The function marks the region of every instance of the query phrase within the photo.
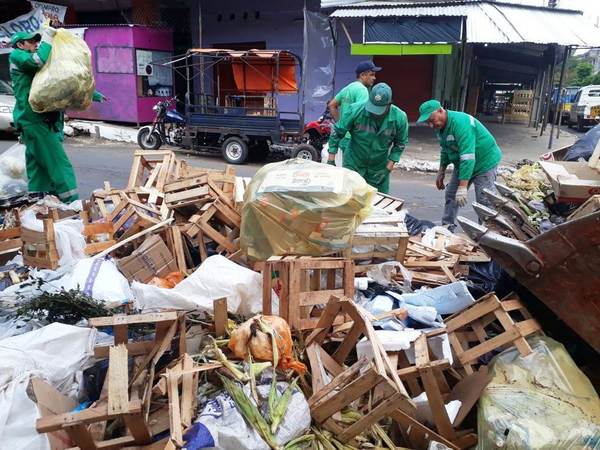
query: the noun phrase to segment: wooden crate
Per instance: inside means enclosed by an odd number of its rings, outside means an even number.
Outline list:
[[[235,254],[240,250],[239,243],[234,241],[239,235],[239,231],[241,224],[241,215],[232,207],[219,198],[218,198],[211,204],[205,205],[204,211],[191,217],[189,221],[191,225],[185,234],[191,239],[195,239],[200,249],[201,259],[204,260],[207,253],[205,246],[205,238],[212,240],[218,244],[217,252],[224,253],[229,257]]]
[[[313,420],[335,434],[336,438],[345,443],[350,442],[353,438],[395,411],[402,417],[414,414],[414,406],[394,367],[388,358],[366,312],[356,305],[352,299],[331,296],[316,327],[306,340],[306,349],[311,368],[313,394],[308,400]],[[335,326],[335,319],[341,314],[346,314],[354,321],[352,326],[334,353],[328,353],[323,345]],[[348,427],[339,420],[341,410],[362,399],[369,399],[362,410],[363,417]],[[345,363],[352,350],[364,336],[372,346],[373,360],[362,358],[347,369]]]
[[[0,231],[0,256],[9,254],[14,253],[22,249],[21,230],[21,226],[14,226],[16,227],[7,228]]]
[[[263,269],[263,313],[267,315],[272,314],[272,307],[271,290],[274,284],[273,273],[277,272],[280,286],[279,299],[279,316],[285,319],[293,330],[312,330],[320,320],[317,307],[325,305],[332,295],[354,298],[354,273],[352,260],[341,258],[315,257],[301,257],[290,256],[286,257],[272,257],[267,260]],[[336,287],[336,271],[341,272],[342,286]],[[336,319],[336,323],[343,323],[346,319],[343,314]],[[323,278],[327,279],[323,287]]]
[[[501,349],[514,345],[523,356],[530,354],[532,350],[525,337],[542,330],[539,324],[530,314],[515,294],[510,294],[501,301],[492,293],[481,298],[474,304],[462,312],[456,314],[445,321],[450,343],[458,361],[467,375],[473,373],[480,357],[497,349]],[[521,317],[514,319],[515,313],[519,313]],[[495,336],[490,338],[489,331],[492,331]]]
[[[134,189],[139,187],[143,187],[147,189],[155,189],[161,193],[164,189],[164,185],[175,179],[176,165],[176,158],[174,152],[169,150],[147,151],[138,150],[134,154],[132,166],[128,182],[127,189]]]
[[[88,214],[85,210],[80,213],[80,217],[83,223],[84,228],[82,233],[86,242],[86,246],[84,250],[86,255],[94,255],[107,249],[116,244],[114,237],[114,227],[113,223],[107,221],[92,223],[90,223]]]
[[[21,232],[23,261],[25,265],[34,267],[54,270],[58,268],[59,262],[59,257],[56,245],[55,238],[54,225],[55,221],[51,218],[43,219],[43,231],[39,232],[22,227]]]
[[[115,208],[107,219],[114,225],[114,234],[119,242],[141,231],[161,222],[163,218],[161,212],[149,205],[143,204],[129,198],[124,194],[121,195],[122,200]]]
[[[369,267],[377,263],[389,261],[397,261],[402,263],[404,260],[409,240],[409,235],[404,222],[398,215],[392,215],[385,217],[370,217],[364,220],[354,233],[350,242],[350,247],[342,253],[345,258],[350,258],[357,263],[361,261],[368,261],[373,264],[367,264]],[[355,270],[366,271],[365,264],[361,264],[361,267],[355,267]],[[360,247],[369,250],[359,252],[356,250]]]

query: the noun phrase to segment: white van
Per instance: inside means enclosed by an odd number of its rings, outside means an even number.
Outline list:
[[[600,85],[589,85],[580,89],[576,95],[571,108],[568,126],[572,127],[576,125],[579,131],[584,131],[585,126],[592,126],[597,124],[599,118],[592,117],[591,112],[592,107],[596,106],[600,106]]]

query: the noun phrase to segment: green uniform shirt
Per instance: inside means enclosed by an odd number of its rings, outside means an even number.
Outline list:
[[[11,51],[9,58],[11,79],[16,102],[13,114],[13,119],[17,130],[29,125],[42,122],[45,117],[41,114],[37,113],[32,110],[28,100],[33,78],[35,74],[45,63],[48,59],[52,48],[50,44],[42,41],[39,46],[36,52],[31,52],[16,48]]]
[[[340,119],[344,110],[348,105],[359,102],[364,102],[368,100],[369,96],[369,91],[367,87],[358,80],[349,84],[340,91],[335,97],[335,99],[339,105]]]
[[[446,127],[442,130],[435,131],[441,145],[440,160],[440,165],[444,167],[453,163],[455,168],[459,170],[459,180],[468,180],[497,166],[502,158],[502,153],[493,136],[479,120],[466,113],[447,110],[448,117]]]
[[[390,105],[390,110],[386,116],[380,120],[375,119],[365,108],[367,102],[353,104],[348,107],[341,118],[335,125],[329,140],[329,153],[337,153],[340,142],[348,131],[351,136],[348,148],[344,150],[343,166],[360,174],[371,185],[377,188],[381,192],[387,193],[389,189],[389,172],[386,166],[389,160],[397,163],[408,141],[408,122],[406,113],[394,105]]]

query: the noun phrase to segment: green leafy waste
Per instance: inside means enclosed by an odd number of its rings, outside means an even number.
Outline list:
[[[73,325],[84,319],[95,317],[109,316],[115,314],[115,310],[107,308],[103,302],[96,300],[80,291],[75,289],[71,290],[66,290],[62,289],[58,292],[52,293],[45,292],[35,298],[22,302],[18,307],[15,313],[16,316],[26,320],[36,319],[50,323],[56,322]]]

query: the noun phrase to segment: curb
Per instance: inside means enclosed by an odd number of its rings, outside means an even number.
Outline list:
[[[137,136],[138,130],[128,127],[108,124],[101,122],[78,120],[70,120],[67,125],[80,132],[88,133],[93,137],[106,139],[112,141],[137,144]]]

